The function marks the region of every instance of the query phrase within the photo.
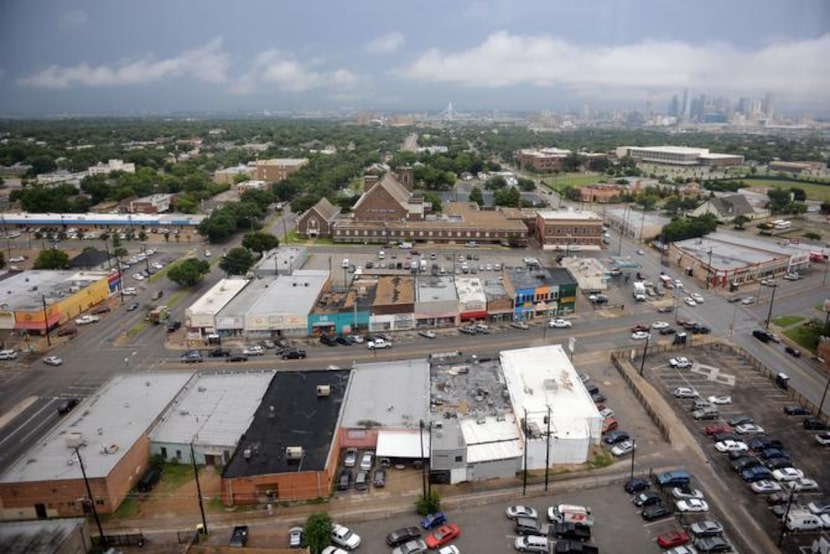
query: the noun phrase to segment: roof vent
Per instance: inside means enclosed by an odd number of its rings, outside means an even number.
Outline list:
[[[288,461],[297,461],[302,459],[304,452],[302,447],[298,446],[290,446],[285,448],[285,456]]]
[[[317,397],[329,397],[331,394],[331,386],[327,384],[317,385],[316,390]]]
[[[65,437],[65,443],[68,448],[77,448],[85,444],[84,441],[82,432],[69,432]]]
[[[252,453],[250,448],[246,448],[243,452],[243,456],[245,460],[250,460]]]

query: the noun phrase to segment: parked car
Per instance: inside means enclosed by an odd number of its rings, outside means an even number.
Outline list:
[[[229,542],[229,546],[236,547],[244,547],[247,545],[249,534],[249,526],[245,525],[240,525],[233,528],[231,537]]]
[[[626,441],[631,440],[628,432],[621,430],[617,430],[611,432],[607,434],[603,440],[606,444],[613,445]]]
[[[429,529],[446,523],[447,519],[444,513],[439,511],[428,515],[422,518],[421,523],[421,527],[424,529]]]
[[[696,499],[703,499],[704,497],[703,493],[697,489],[693,489],[688,486],[683,486],[679,487],[672,488],[672,495],[675,499],[679,500],[695,498]]]
[[[735,432],[741,435],[760,435],[765,433],[764,428],[760,426],[753,423],[748,423],[744,424],[740,424],[735,427]]]
[[[100,319],[97,315],[84,315],[74,320],[76,325],[85,325],[94,323],[99,321]]]
[[[435,339],[437,336],[435,332],[428,330],[423,330],[418,332],[419,335],[425,338],[431,339]]]
[[[260,356],[264,355],[264,348],[259,345],[250,345],[245,348],[242,352],[243,355],[248,356]]]
[[[530,327],[526,322],[522,321],[515,321],[510,324],[511,328],[512,327],[523,330],[528,330]]]
[[[233,353],[226,357],[227,362],[248,362],[248,356],[243,353]]]
[[[647,490],[636,495],[632,500],[633,504],[637,507],[644,507],[659,503],[663,499],[659,492]]]
[[[689,543],[690,539],[686,531],[682,529],[678,529],[665,532],[659,535],[657,539],[657,544],[662,548],[671,548]]]
[[[632,478],[625,482],[624,489],[626,493],[632,494],[640,492],[645,490],[649,488],[650,484],[648,480],[641,478]]]
[[[694,398],[699,396],[699,394],[694,388],[688,387],[677,387],[672,393],[675,398]]]
[[[54,356],[50,356],[43,358],[43,363],[47,365],[56,366],[58,366],[62,365],[62,360],[60,357]]]
[[[647,521],[652,521],[669,517],[673,515],[673,512],[671,508],[665,504],[661,503],[658,503],[653,505],[649,506],[642,510],[641,515],[642,518]]]
[[[669,365],[674,368],[683,369],[690,368],[693,366],[693,362],[689,359],[681,356],[682,357],[677,357],[669,359]]]
[[[505,512],[506,518],[513,520],[517,519],[521,517],[528,518],[538,518],[538,513],[536,509],[532,507],[523,505],[514,505],[508,507]]]
[[[167,327],[167,329],[166,327],[168,333],[172,333],[179,329],[182,325],[181,321],[177,320],[173,320],[173,321],[168,322]]]
[[[196,350],[190,350],[182,355],[180,359],[181,363],[202,363],[203,359],[200,351]]]
[[[322,334],[320,337],[320,342],[328,346],[337,346],[337,343],[338,344],[336,340],[333,336],[326,334]]]
[[[704,500],[693,498],[688,499],[680,500],[675,503],[677,510],[681,512],[709,512],[709,504]]]
[[[10,349],[0,350],[0,360],[13,360],[17,358],[18,354],[16,350]]]
[[[572,322],[568,320],[562,319],[554,319],[549,322],[549,328],[572,328]]]
[[[815,417],[808,417],[803,420],[802,425],[804,429],[811,430],[818,430],[822,431],[824,430],[828,430],[828,425],[824,421],[819,418]]]
[[[419,538],[421,537],[421,532],[419,528],[413,526],[411,527],[399,528],[389,533],[386,537],[387,546],[394,547]]]
[[[386,481],[386,470],[383,468],[379,468],[375,470],[373,482],[374,487],[381,488],[385,487]]]
[[[303,545],[303,532],[304,532],[302,527],[293,527],[289,529],[289,548],[296,549],[300,549]]]
[[[353,550],[359,547],[361,543],[361,537],[348,528],[340,524],[334,523],[332,526],[331,538],[333,543],[348,550]]]
[[[612,455],[616,457],[622,457],[632,453],[635,450],[636,446],[634,442],[630,440],[626,440],[612,447],[611,450]]]
[[[752,491],[757,494],[770,494],[781,491],[782,489],[781,485],[777,482],[772,480],[760,480],[752,483],[751,488]]]
[[[426,544],[429,549],[436,549],[450,542],[459,536],[461,533],[459,526],[453,523],[448,523],[438,527],[430,534],[426,536],[425,540]]]
[[[280,352],[280,355],[283,360],[290,359],[306,359],[306,351],[302,349],[294,348],[290,348]]]
[[[355,467],[357,463],[358,451],[356,448],[347,448],[344,457],[344,461],[343,463],[344,467],[349,468]]]

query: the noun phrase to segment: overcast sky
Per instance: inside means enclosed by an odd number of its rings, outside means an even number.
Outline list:
[[[657,111],[664,111],[672,93],[759,97],[772,91],[777,110],[830,115],[830,0],[421,0],[406,2],[391,0],[0,0],[0,114],[113,113],[327,109],[346,107],[387,111],[440,111],[451,101],[457,111],[486,109],[537,110],[589,106],[642,108],[649,99]]]

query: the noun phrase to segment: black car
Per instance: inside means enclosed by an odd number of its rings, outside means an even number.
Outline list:
[[[352,480],[352,474],[351,470],[346,469],[342,469],[338,476],[337,489],[342,491],[350,489]]]
[[[750,456],[744,456],[733,461],[731,465],[734,471],[739,473],[751,467],[757,466],[762,464],[762,462],[759,458]]]
[[[829,427],[824,421],[819,418],[815,417],[808,417],[803,420],[803,428],[809,430],[827,430]]]
[[[671,327],[667,327],[667,328],[660,329],[659,332],[662,335],[672,335],[676,333],[675,329]]]
[[[600,392],[595,393],[591,394],[592,401],[595,403],[605,402],[608,398],[603,394]]]
[[[177,320],[173,320],[168,323],[167,328],[167,332],[170,333],[174,332],[179,329],[182,325],[181,321]]]
[[[756,438],[758,439],[753,439],[747,442],[748,450],[759,452],[770,448],[781,449],[785,448],[783,442],[777,439],[765,438]]]
[[[249,531],[249,527],[245,525],[241,526],[235,526],[233,529],[231,538],[228,546],[239,547],[245,547],[248,541]]]
[[[801,351],[798,349],[790,346],[786,346],[784,351],[794,357],[801,357]]]
[[[658,503],[642,509],[641,516],[645,521],[652,521],[672,516],[673,512],[671,508],[664,504]]]
[[[235,353],[228,356],[227,357],[227,361],[230,362],[244,362],[248,361],[248,357],[246,355],[239,353]]]
[[[386,470],[383,468],[379,468],[375,470],[373,482],[373,486],[377,488],[381,488],[385,487],[386,481]]]
[[[810,411],[803,407],[795,405],[788,405],[783,408],[783,410],[786,415],[801,416],[807,416],[812,415]]]
[[[693,334],[710,334],[712,330],[708,327],[696,323],[692,326],[691,330]]]
[[[730,552],[733,550],[731,545],[723,537],[717,536],[712,537],[706,537],[695,540],[693,544],[697,551],[702,554],[705,553],[713,553]]]
[[[101,307],[96,308],[91,312],[92,314],[97,315],[107,313],[111,311],[110,307],[108,306],[99,306]]]
[[[669,313],[673,311],[673,307],[669,306],[666,306],[658,308],[658,313]]]
[[[526,517],[520,517],[515,520],[514,530],[517,535],[524,536],[540,536],[544,535],[539,519]]]
[[[712,435],[713,442],[722,442],[728,440],[740,440],[736,434],[725,432],[723,433],[716,433]]]
[[[589,526],[578,523],[570,522],[555,522],[550,525],[548,530],[549,538],[557,540],[562,539],[569,539],[582,541],[591,540],[591,529]]]
[[[421,532],[419,528],[414,526],[412,527],[399,528],[389,533],[386,537],[387,546],[394,547],[416,539],[420,538]]]
[[[644,507],[651,506],[657,504],[661,502],[661,496],[659,492],[647,490],[638,494],[634,497],[632,501],[636,507]]]
[[[786,468],[793,467],[792,461],[788,458],[782,458],[776,458],[770,459],[765,462],[765,466],[769,469],[773,471]]]
[[[209,353],[209,357],[226,357],[230,355],[231,353],[229,350],[223,349],[220,346]]]
[[[758,329],[753,331],[753,337],[765,343],[772,341],[772,336],[765,330]]]
[[[280,353],[282,359],[302,359],[306,358],[306,351],[299,349],[286,349]]]
[[[593,544],[589,544],[574,540],[569,540],[560,540],[556,542],[553,551],[557,554],[599,554],[599,548]]]
[[[342,345],[349,346],[353,344],[353,342],[349,337],[343,336],[342,335],[335,338],[336,342]]]
[[[338,345],[336,344],[338,344],[336,340],[333,336],[326,334],[324,334],[320,336],[320,342],[328,346],[332,346],[333,347]]]
[[[627,493],[632,494],[640,492],[645,490],[649,488],[650,484],[648,480],[640,478],[633,478],[625,482],[624,489]]]
[[[609,432],[605,437],[603,441],[607,444],[612,445],[631,439],[629,435],[626,431],[618,430]]]
[[[58,405],[57,410],[59,415],[63,415],[68,413],[74,409],[79,403],[79,398],[70,398],[61,401]]]
[[[739,416],[734,416],[728,419],[726,423],[733,427],[744,424],[754,424],[754,419],[748,416],[742,415],[737,415]]]

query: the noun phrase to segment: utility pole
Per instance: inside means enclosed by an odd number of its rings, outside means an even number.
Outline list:
[[[647,335],[641,362],[640,372],[639,372],[642,377],[644,370],[644,366],[650,339],[650,331]]]
[[[794,492],[794,488],[790,490],[789,498],[788,499],[786,512],[782,520],[782,526],[781,531],[777,545],[779,548],[782,545],[786,531],[786,521],[790,512],[791,507],[793,500]]]
[[[51,341],[49,329],[49,324],[47,308],[46,300],[45,295],[42,295],[42,303],[44,322],[44,328],[48,346],[51,346]]]
[[[101,522],[96,509],[94,500],[89,482],[82,459],[78,447],[74,447],[75,453],[79,463],[86,488],[93,515],[98,529],[102,548],[108,544],[102,528]]]
[[[712,269],[711,265],[712,261],[713,248],[711,246],[708,251],[708,255],[707,276],[706,289],[708,290],[710,286],[710,282],[712,279]]]
[[[772,286],[772,292],[767,318],[765,322],[765,329],[768,329],[772,314],[776,290],[778,285],[774,283],[768,286]]]
[[[636,440],[632,438],[632,446],[633,444],[632,453],[631,466],[630,475],[630,479],[633,479],[634,473],[635,460],[636,446]]]
[[[191,460],[197,488],[198,502],[202,520],[202,530],[203,534],[207,534],[208,530],[204,508],[197,466],[195,461],[195,457],[193,443],[191,440],[190,445]]]
[[[826,397],[828,392],[828,388],[830,388],[830,378],[829,376],[825,387],[823,393],[818,410],[818,416],[821,417],[822,412]]]
[[[523,482],[522,495],[525,496],[526,494],[527,482],[527,450],[528,440],[527,411],[525,407],[524,411],[523,430],[524,437],[523,468]]]
[[[545,492],[549,491],[548,490],[549,476],[549,466],[550,444],[550,426],[551,412],[550,405],[547,406],[546,425],[546,457],[545,480]]]

